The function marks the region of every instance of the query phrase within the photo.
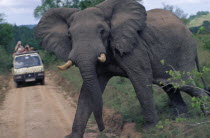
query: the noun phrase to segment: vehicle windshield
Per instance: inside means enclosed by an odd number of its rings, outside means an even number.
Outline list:
[[[14,64],[15,69],[25,68],[30,67],[37,66],[41,65],[41,62],[39,56],[34,54],[35,55],[29,55],[16,57],[15,60],[15,64],[14,62],[15,66]]]

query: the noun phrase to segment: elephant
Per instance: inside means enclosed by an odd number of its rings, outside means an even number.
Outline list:
[[[146,11],[144,6],[134,0],[107,0],[95,6],[81,10],[74,8],[57,8],[51,9],[44,14],[35,29],[35,36],[41,40],[41,45],[47,50],[55,53],[57,57],[63,59],[66,63],[58,68],[63,71],[68,69],[74,65],[79,68],[83,80],[74,121],[71,134],[66,137],[73,138],[82,138],[84,134],[88,119],[93,112],[94,116],[100,132],[105,129],[102,115],[103,107],[103,102],[102,95],[106,86],[108,81],[114,76],[120,76],[130,79],[140,103],[146,126],[153,126],[158,120],[157,114],[153,99],[152,88],[152,84],[156,84],[162,87],[166,92],[172,104],[172,107],[176,109],[180,112],[186,112],[187,107],[179,91],[183,91],[192,96],[199,97],[208,96],[204,89],[198,89],[193,82],[189,85],[183,86],[176,89],[167,81],[171,76],[165,72],[172,69],[179,71],[191,71],[197,67],[199,68],[196,43],[192,36],[192,34],[179,18],[172,13],[162,9],[155,9]],[[185,74],[182,79],[187,80],[191,77]],[[159,61],[164,60],[164,65]]]

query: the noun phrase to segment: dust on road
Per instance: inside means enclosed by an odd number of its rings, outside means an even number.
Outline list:
[[[14,83],[10,80],[10,89],[8,92],[2,108],[0,111],[0,138],[62,138],[70,133],[75,113],[75,104],[72,99],[68,96],[68,101],[64,96],[59,87],[58,88],[48,74],[46,80],[46,85],[42,85],[28,86],[20,88],[15,88]]]

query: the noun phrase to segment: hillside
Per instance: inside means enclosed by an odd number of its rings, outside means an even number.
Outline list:
[[[198,17],[190,21],[187,26],[190,28],[190,27],[194,27],[201,26],[202,25],[204,21],[210,21],[210,14],[206,15],[202,15],[201,17]]]

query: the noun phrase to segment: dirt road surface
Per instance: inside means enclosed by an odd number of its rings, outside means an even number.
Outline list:
[[[0,138],[62,138],[70,133],[75,113],[75,104],[72,99],[68,96],[68,101],[64,96],[61,89],[54,84],[53,80],[49,79],[49,74],[46,79],[46,85],[39,85],[27,86],[20,88],[15,88],[13,81],[10,81],[10,89],[7,94],[6,98],[2,107],[0,111]]]
[[[46,85],[29,85],[19,88],[15,88],[14,82],[11,80],[9,84],[9,89],[6,93],[6,97],[4,103],[0,107],[0,138],[62,138],[70,133],[75,114],[76,108],[76,103],[73,101],[76,100],[65,94],[65,93],[59,85],[55,81],[56,78],[52,79],[53,74],[47,73],[46,76]],[[86,130],[87,130],[83,138],[91,138],[114,137],[126,138],[129,136],[133,138],[138,138],[141,136],[135,132],[135,126],[132,124],[124,124],[123,130],[121,132],[121,127],[122,121],[118,115],[114,115],[111,110],[105,110],[105,121],[107,132],[100,133],[97,128],[96,124],[88,124]],[[122,134],[119,136],[116,135],[116,132]]]

